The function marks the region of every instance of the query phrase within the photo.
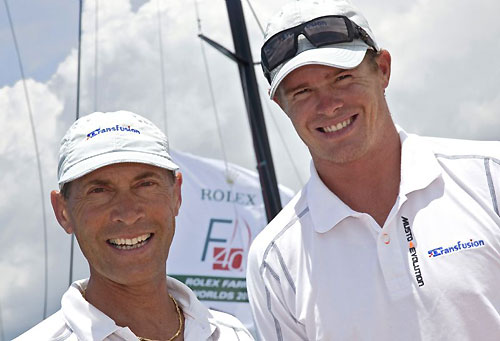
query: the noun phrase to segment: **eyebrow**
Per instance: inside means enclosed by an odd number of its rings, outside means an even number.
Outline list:
[[[154,178],[161,179],[162,177],[161,175],[156,172],[150,171],[146,171],[136,176],[133,180],[135,181],[151,177]]]
[[[324,77],[324,80],[329,80],[336,77],[340,74],[351,71],[355,70],[357,68],[352,68],[354,69],[339,69],[338,73],[332,70],[328,72],[327,73]],[[303,82],[292,88],[284,91],[285,96],[286,96],[298,90],[304,88],[309,87],[311,86],[309,82]]]
[[[110,181],[106,180],[94,179],[95,180],[91,180],[84,184],[83,183],[84,187],[96,185],[106,185],[110,184]]]
[[[292,88],[288,89],[286,89],[284,93],[286,97],[287,96],[292,93],[293,93],[298,90],[307,87],[309,87],[308,83],[302,83]]]
[[[151,178],[162,179],[161,175],[156,172],[150,171],[146,171],[134,177],[132,181],[136,181],[141,180],[147,178]],[[97,179],[93,179],[84,184],[84,187],[93,186],[95,185],[106,186],[112,183],[110,180]]]
[[[356,66],[355,68],[349,69],[338,69],[338,71],[333,70],[329,70],[323,78],[325,80],[329,80],[336,77],[341,74],[345,72],[351,72],[358,68]],[[297,85],[290,89],[285,90],[285,95],[289,95],[291,93],[303,88],[306,88],[311,86],[308,82],[304,82]],[[317,82],[313,83],[317,85]]]

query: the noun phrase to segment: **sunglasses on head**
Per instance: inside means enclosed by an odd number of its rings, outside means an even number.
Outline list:
[[[355,39],[361,39],[369,46],[375,50],[377,50],[374,42],[366,32],[366,31],[346,17],[338,15],[331,15],[327,16],[319,17],[296,26],[277,33],[266,41],[261,50],[261,64],[266,78],[271,84],[271,71],[296,55],[298,48],[298,36],[302,34],[306,37],[313,46],[317,48],[322,46],[347,42],[351,42]]]

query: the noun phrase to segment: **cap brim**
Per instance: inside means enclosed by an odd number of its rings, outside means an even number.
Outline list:
[[[272,100],[280,83],[293,71],[303,66],[316,64],[334,67],[342,69],[351,69],[356,67],[362,62],[368,48],[367,44],[361,43],[349,43],[332,45],[319,48],[313,48],[302,52],[290,60],[282,66],[272,80],[269,95]]]
[[[60,189],[64,184],[79,178],[93,171],[105,166],[120,163],[140,163],[147,164],[173,171],[178,170],[179,166],[175,164],[172,160],[160,155],[135,151],[116,151],[112,152],[108,152],[89,158],[78,163],[66,171],[63,177],[59,179]]]

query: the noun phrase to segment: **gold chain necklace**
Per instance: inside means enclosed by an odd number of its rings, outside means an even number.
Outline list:
[[[175,306],[177,313],[178,317],[179,327],[175,334],[170,338],[166,341],[171,341],[177,338],[181,333],[183,327],[183,323],[182,316],[180,309],[177,302],[174,297],[170,294],[169,295],[169,296],[172,300]],[[138,340],[141,341],[160,341],[158,340],[154,340],[138,336]]]
[[[175,306],[178,318],[179,326],[179,327],[175,334],[170,338],[166,341],[171,341],[175,339],[180,335],[182,331],[183,325],[182,315],[178,304],[174,297],[170,294],[169,295],[169,296],[172,300]],[[158,340],[154,340],[143,337],[137,336],[139,341],[160,341]],[[86,290],[85,288],[82,292],[83,297],[86,301]]]

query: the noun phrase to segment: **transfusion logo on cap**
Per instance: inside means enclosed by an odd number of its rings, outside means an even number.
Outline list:
[[[139,130],[132,128],[129,126],[121,126],[117,125],[113,127],[103,128],[98,128],[91,132],[87,134],[87,140],[92,138],[100,134],[104,133],[120,131],[131,132],[139,134],[141,134]]]

